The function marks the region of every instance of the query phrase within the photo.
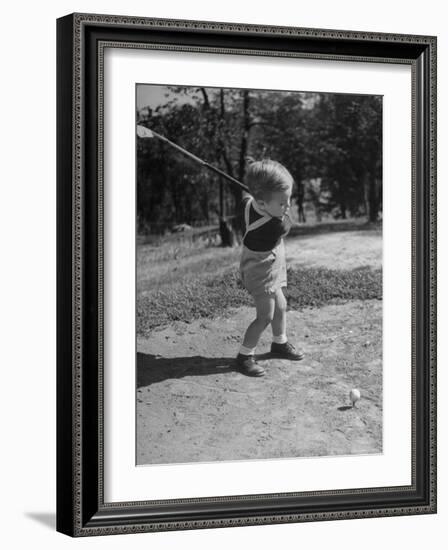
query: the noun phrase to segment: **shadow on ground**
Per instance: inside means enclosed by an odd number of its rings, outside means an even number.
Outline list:
[[[233,367],[234,357],[216,357],[210,358],[197,355],[188,357],[168,358],[149,354],[137,353],[137,388],[146,386],[169,379],[181,378],[185,376],[199,376],[212,375],[225,372],[231,372],[236,369]]]
[[[237,370],[234,365],[235,357],[206,357],[198,355],[186,357],[170,358],[166,358],[156,355],[137,353],[137,388],[144,387],[159,382],[170,379],[177,379],[187,376],[200,376],[213,375],[225,373],[236,372]],[[257,359],[266,359],[270,357],[269,353],[257,355]]]

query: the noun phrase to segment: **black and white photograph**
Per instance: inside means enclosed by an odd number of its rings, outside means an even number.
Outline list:
[[[7,3],[2,32],[2,180],[2,400],[2,548],[60,550],[264,550],[298,548],[317,550],[386,550],[397,543],[405,550],[442,549],[448,525],[448,477],[444,471],[448,450],[448,368],[448,346],[443,335],[448,328],[448,218],[443,210],[448,198],[448,107],[448,37],[444,4],[438,0],[417,4],[380,0],[367,7],[354,0],[208,2],[203,0],[42,2]]]
[[[162,85],[143,82],[136,85],[136,414],[136,465],[366,455],[383,453],[383,301],[382,266],[383,96],[377,95],[281,90]]]

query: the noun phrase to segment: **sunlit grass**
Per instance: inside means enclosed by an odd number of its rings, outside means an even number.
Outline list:
[[[217,276],[206,275],[175,283],[161,290],[146,293],[137,299],[137,335],[146,336],[155,328],[168,325],[174,321],[183,321],[187,322],[200,318],[212,318],[223,314],[233,308],[252,304],[252,298],[242,286],[237,269],[233,269]],[[364,267],[351,270],[333,270],[322,268],[288,269],[288,287],[285,292],[289,308],[298,309],[306,307],[318,307],[330,303],[341,303],[352,300],[382,299],[382,270]]]

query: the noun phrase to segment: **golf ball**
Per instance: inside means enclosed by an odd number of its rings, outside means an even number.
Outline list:
[[[361,395],[359,390],[357,389],[352,389],[349,394],[350,399],[353,404],[354,404],[360,399]]]

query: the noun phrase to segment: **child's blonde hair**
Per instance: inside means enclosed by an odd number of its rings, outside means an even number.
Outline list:
[[[260,161],[254,161],[250,159],[245,179],[250,192],[255,199],[264,200],[269,200],[274,192],[286,190],[292,188],[294,181],[290,173],[283,165],[276,161],[269,159],[264,159]]]

